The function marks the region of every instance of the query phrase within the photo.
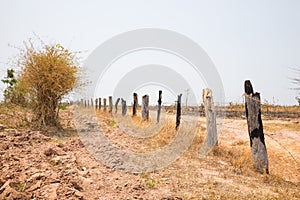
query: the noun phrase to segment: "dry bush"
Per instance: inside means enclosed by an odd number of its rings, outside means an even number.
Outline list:
[[[56,45],[50,45],[42,44],[42,48],[36,49],[30,41],[25,50],[21,50],[21,54],[18,60],[18,64],[22,67],[22,72],[20,78],[22,81],[23,87],[27,88],[30,97],[30,101],[35,115],[34,121],[38,127],[47,126],[57,126],[58,124],[59,103],[65,95],[69,93],[76,85],[77,81],[77,75],[78,69],[77,64],[76,55],[58,44]]]

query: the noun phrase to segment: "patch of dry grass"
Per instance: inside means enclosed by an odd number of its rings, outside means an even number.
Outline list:
[[[143,120],[141,116],[141,112],[139,111],[138,111],[136,116],[131,116],[132,121],[135,126],[141,127],[145,127],[149,126],[152,122],[152,120],[150,116],[149,115],[149,119],[147,120]]]
[[[121,147],[135,152],[142,153],[153,151],[163,147],[167,144],[170,143],[177,133],[175,129],[175,119],[170,118],[166,118],[162,127],[157,133],[150,137],[144,138],[138,138],[126,133],[120,128],[120,124],[116,123],[116,126],[111,126],[112,123],[115,122],[114,116],[110,113],[101,111],[98,110],[96,114],[100,122],[101,126],[105,131],[104,134],[112,141],[117,145]],[[152,121],[145,122],[138,116],[133,116],[135,117],[130,116],[130,118],[138,128],[147,128]],[[129,123],[127,119],[119,122],[122,123]],[[124,116],[124,118],[129,117],[129,116]],[[128,124],[125,124],[125,128]]]
[[[32,113],[30,109],[24,108],[14,104],[0,104],[0,124],[2,124],[8,127],[9,128],[26,128],[30,126],[30,122],[32,118]]]
[[[297,120],[289,121],[276,121],[278,122],[271,121],[267,121],[269,120],[264,121],[264,130],[272,132],[275,131],[287,130],[290,131],[300,131],[300,122],[297,118]]]

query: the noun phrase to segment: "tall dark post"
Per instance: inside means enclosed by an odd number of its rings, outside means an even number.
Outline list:
[[[247,121],[248,127],[248,131],[250,139],[250,146],[252,150],[252,155],[254,160],[254,164],[258,171],[263,172],[265,168],[267,174],[269,173],[268,164],[268,159],[267,150],[265,144],[265,140],[263,130],[263,126],[261,116],[261,108],[260,93],[254,93],[254,91],[251,83],[250,80],[246,80],[244,84],[245,94],[245,104]]]
[[[86,109],[87,106],[87,102],[88,101],[84,100],[84,105]]]
[[[118,104],[120,100],[120,98],[118,98],[115,103],[115,113],[117,113],[118,108]]]
[[[106,111],[106,98],[104,98],[103,101],[103,111]]]
[[[136,116],[137,112],[138,102],[138,97],[137,93],[133,93],[133,102],[134,100],[133,105],[133,116]]]
[[[125,116],[127,111],[127,107],[126,102],[122,97],[121,101],[122,107],[122,115]]]
[[[93,98],[91,98],[91,107],[93,110]]]
[[[161,110],[162,98],[162,92],[163,91],[159,90],[159,96],[158,103],[157,118],[157,123],[159,123]]]
[[[179,96],[178,94],[177,106],[176,121],[176,130],[178,130],[180,124],[181,114],[181,100],[182,94],[180,94]]]
[[[95,101],[95,108],[97,111],[98,107],[98,98],[96,98]]]
[[[144,95],[142,98],[142,118],[145,122],[146,121],[149,119],[149,97],[148,95]]]
[[[100,111],[101,107],[101,98],[98,98],[99,105],[98,103],[99,106],[98,107]]]
[[[113,109],[113,105],[112,96],[109,96],[109,113],[111,113]]]

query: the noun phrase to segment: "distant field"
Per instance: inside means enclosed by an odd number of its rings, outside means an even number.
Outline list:
[[[262,116],[266,118],[300,118],[300,106],[288,106],[274,105],[270,105],[262,104],[261,109]],[[245,116],[245,105],[243,104],[236,104],[232,105],[229,105],[224,107],[220,107],[216,106],[216,109],[219,113],[222,112],[226,114],[226,118],[244,118]],[[182,109],[183,114],[196,115],[205,116],[204,107],[202,106],[191,106],[187,107],[183,106]],[[165,110],[169,113],[171,113],[175,114],[176,110],[176,106],[164,106]]]

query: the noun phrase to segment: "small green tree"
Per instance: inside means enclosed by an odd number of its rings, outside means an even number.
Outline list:
[[[14,97],[13,93],[14,87],[17,82],[17,79],[15,78],[14,71],[13,69],[7,69],[7,73],[6,77],[3,77],[5,78],[1,80],[3,83],[7,85],[6,89],[4,91],[4,97],[5,103],[8,103],[13,101],[13,95]]]
[[[22,80],[23,86],[27,89],[35,116],[34,120],[39,127],[44,126],[57,126],[58,124],[59,103],[63,97],[67,94],[76,86],[78,69],[76,55],[58,44],[56,45],[48,45],[44,44],[37,50],[31,42],[22,53],[19,59],[19,65],[23,68],[20,79]]]
[[[300,106],[300,69],[299,67],[298,69],[294,69],[294,70],[298,76],[299,77],[292,78],[292,84],[293,82],[296,86],[297,87],[293,88],[294,90],[298,91],[298,96],[299,94],[298,98],[297,96],[296,99]]]

